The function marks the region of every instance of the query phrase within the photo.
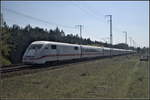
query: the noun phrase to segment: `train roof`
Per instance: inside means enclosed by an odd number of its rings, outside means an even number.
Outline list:
[[[46,44],[50,42],[47,41],[36,41],[32,42],[32,44]]]
[[[85,45],[80,45],[86,48],[103,48],[101,47],[95,46]]]
[[[132,50],[123,49],[115,48],[111,48],[113,50],[114,50],[118,51],[116,50],[123,51],[134,51]],[[110,48],[107,47],[102,47],[106,50],[110,49]]]
[[[57,42],[45,41],[35,41],[31,43],[34,44],[52,44],[59,45],[63,45],[76,46],[80,46],[76,44],[65,43]]]
[[[49,44],[62,45],[75,46],[80,46],[79,44],[75,44],[65,43],[59,42],[45,41],[35,41],[31,43],[34,44]],[[80,45],[86,47],[87,48],[103,48],[105,50],[110,50],[110,48],[106,47],[90,46],[90,45]],[[132,50],[120,49],[116,48],[112,48],[112,50],[126,51],[134,51]]]
[[[31,43],[34,44],[52,44],[59,45],[63,45],[76,46],[81,46],[78,44],[74,44],[66,43],[58,42],[44,41],[35,41]],[[88,47],[99,48],[103,48],[101,47],[94,46],[86,45],[80,45],[88,48]]]

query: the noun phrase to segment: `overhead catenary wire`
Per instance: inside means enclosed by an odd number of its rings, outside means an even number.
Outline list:
[[[73,5],[77,8],[79,9],[87,15],[94,16],[96,20],[100,21],[100,17],[99,17],[90,11],[86,10],[82,7],[79,5],[74,3]],[[105,24],[104,21],[103,24]],[[101,21],[101,23],[102,23],[102,22]]]
[[[100,19],[99,15],[88,6],[86,6],[86,9],[88,9],[89,12],[91,12],[91,16],[92,15],[98,19],[99,21]],[[121,27],[116,25],[112,27],[115,29],[113,30],[120,31],[121,33],[122,30],[118,27]],[[80,10],[82,10],[83,7],[80,6],[76,4],[76,6],[77,6],[82,9]],[[83,10],[88,11],[84,9],[83,9]],[[103,16],[102,13],[101,16]],[[103,23],[102,21],[101,23]]]
[[[104,20],[100,20],[100,16],[95,13],[91,8],[86,6],[86,9],[85,9],[78,4],[76,3],[72,4],[77,8],[79,9],[86,14],[92,16],[97,20],[98,20],[98,23],[106,24],[105,22],[101,22]],[[118,30],[123,31],[118,28],[118,27],[114,26],[115,29]],[[103,16],[105,15],[100,15]],[[89,10],[86,10],[87,9]]]
[[[90,9],[91,8],[86,6],[86,9],[80,6],[80,5],[76,3],[72,4],[77,8],[79,9],[86,14],[90,16],[92,16],[97,20],[99,20],[96,22],[103,24],[107,25],[105,24],[107,23],[104,23],[101,19],[100,21],[100,16],[94,12],[92,11],[94,10]],[[113,25],[114,30],[119,32],[119,33],[123,31],[115,25],[114,27]],[[104,16],[103,14],[102,16]],[[87,9],[88,9],[88,10],[87,11]]]
[[[65,25],[54,23],[49,21],[43,20],[39,18],[28,15],[21,12],[18,12],[11,9],[5,8],[2,9],[6,9],[5,10],[18,15],[23,16],[30,19],[44,23],[51,25],[59,26],[62,27],[70,29],[77,29],[74,27]],[[77,5],[75,5],[79,7],[78,8],[86,13],[86,14],[94,16],[95,18],[99,20],[100,23],[104,23],[100,21],[100,17],[99,19],[98,17],[95,13],[94,15],[94,11],[93,14],[91,9],[89,10],[83,9],[83,7]],[[116,28],[117,30],[121,30],[115,27],[113,28]],[[88,9],[89,9],[89,8],[88,7]],[[131,43],[130,44],[131,46]]]
[[[6,8],[4,9],[12,13],[23,16],[30,19],[38,21],[51,25],[60,26],[66,28],[75,29],[75,27],[65,25],[59,24],[58,24],[44,20],[31,16],[26,14],[15,11],[11,9]]]
[[[86,10],[87,8],[89,12],[97,18],[98,18],[99,21],[101,15],[103,18],[103,14],[99,15],[98,16],[99,12],[95,12],[95,11],[90,8],[92,7],[86,6]]]

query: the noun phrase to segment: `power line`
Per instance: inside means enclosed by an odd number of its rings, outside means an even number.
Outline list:
[[[86,6],[86,8],[88,8],[88,10],[84,9],[82,9],[84,8],[76,4],[74,4],[75,6],[76,7],[83,11],[85,13],[89,15],[89,14],[93,16],[97,19],[100,20],[100,18],[98,18],[97,14],[92,11],[89,7]],[[110,44],[113,44],[112,32],[110,32]],[[110,31],[112,31],[112,21],[111,17],[109,21],[110,23]],[[118,26],[115,25],[114,28],[115,29],[118,31],[121,31],[120,27],[119,29]],[[125,38],[125,42],[127,45],[127,32]],[[101,23],[103,23],[102,21]],[[92,13],[89,13],[90,12]],[[110,22],[110,20],[111,20],[111,21]]]
[[[73,5],[81,10],[85,13],[89,15],[94,16],[99,22],[100,20],[99,14],[98,16],[92,9],[89,8],[91,7],[87,7],[87,6],[85,7],[89,10],[84,9],[84,8],[77,4],[73,4]],[[121,29],[120,29],[116,26],[114,26],[114,28],[121,31]],[[101,21],[100,23],[106,24],[105,23]]]
[[[40,19],[35,17],[24,14],[10,9],[7,8],[3,8],[6,10],[12,13],[23,16],[27,18],[31,19],[45,23],[46,23],[50,25],[61,26],[66,28],[75,29],[75,27],[68,26],[60,24],[58,24],[51,22],[43,20]],[[110,17],[110,44],[113,44],[112,37],[112,20]],[[88,11],[84,9],[84,12],[88,14],[89,14],[89,11],[87,12]],[[79,9],[81,9],[83,12],[83,8],[77,5]],[[97,18],[99,17],[95,15],[96,19]],[[82,31],[82,28],[80,28],[80,31]],[[127,41],[127,35],[126,37],[126,41]],[[92,16],[93,14],[90,13]],[[91,12],[93,11],[91,10],[90,10]],[[80,32],[81,34],[83,33],[81,32]],[[80,36],[81,38],[81,35]],[[128,42],[126,42],[126,43],[127,43]],[[130,42],[130,44],[131,44],[131,43]]]
[[[96,13],[100,13],[99,12],[95,12],[95,11],[90,8],[92,7],[86,6],[86,8],[87,8],[90,13],[91,11],[91,15],[92,14],[99,19],[101,17]],[[102,13],[101,16],[103,16]]]
[[[88,15],[93,16],[98,20],[100,20],[100,18],[91,11],[86,10],[80,6],[76,4],[73,4],[73,5],[81,10]],[[92,13],[91,14],[91,12],[92,12]],[[103,24],[104,24],[104,23],[103,22]]]
[[[6,8],[4,9],[12,13],[14,13],[18,15],[24,16],[24,17],[38,21],[52,25],[59,26],[61,26],[67,28],[75,29],[75,27],[68,26],[64,25],[58,24],[51,22],[43,20],[40,19],[35,17],[24,14],[10,9]]]

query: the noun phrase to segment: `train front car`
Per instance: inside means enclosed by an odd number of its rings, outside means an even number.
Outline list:
[[[28,47],[25,52],[23,56],[22,62],[25,64],[39,64],[43,63],[41,59],[40,61],[40,58],[42,53],[42,49],[44,45],[44,43],[39,41],[34,41],[36,42],[32,42]]]

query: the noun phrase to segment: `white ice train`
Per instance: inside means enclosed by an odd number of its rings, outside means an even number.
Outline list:
[[[55,61],[71,60],[74,59],[89,58],[100,57],[111,56],[122,55],[135,53],[135,51],[129,50],[119,49],[113,48],[99,47],[93,46],[81,45],[65,43],[56,42],[42,41],[34,41],[36,42],[32,42],[24,53],[22,62],[28,64],[44,64],[48,62]]]

